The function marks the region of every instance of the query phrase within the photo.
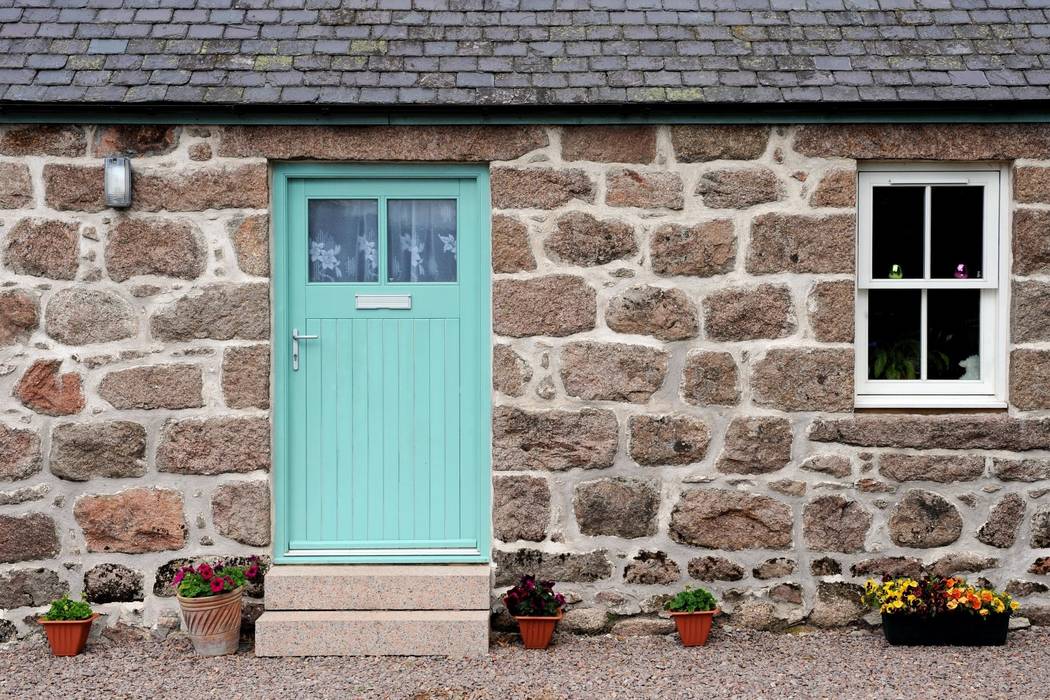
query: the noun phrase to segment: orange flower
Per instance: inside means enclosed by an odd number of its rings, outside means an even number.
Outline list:
[[[991,602],[994,596],[991,591],[986,589],[981,592],[981,599],[985,602]]]
[[[978,598],[974,597],[971,604],[972,604],[973,609],[978,610],[982,607],[982,603],[981,602]]]
[[[953,578],[948,578],[945,583],[946,583],[947,588],[953,588],[955,584],[955,579]]]

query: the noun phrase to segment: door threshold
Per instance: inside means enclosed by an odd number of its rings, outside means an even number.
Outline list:
[[[392,557],[415,556],[457,556],[476,557],[481,555],[480,551],[476,548],[416,549],[403,549],[389,548],[387,549],[329,549],[291,550],[285,553],[284,557],[328,557],[332,556],[345,557]]]

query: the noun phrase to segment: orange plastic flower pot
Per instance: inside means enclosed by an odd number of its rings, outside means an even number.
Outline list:
[[[716,609],[711,611],[689,612],[672,612],[671,615],[675,621],[680,638],[683,646],[702,646],[706,644],[712,625],[713,617],[720,611]]]
[[[563,616],[563,612],[559,610],[558,615],[550,617],[515,617],[518,623],[520,632],[525,648],[530,649],[545,649],[549,646],[556,624]]]
[[[44,627],[51,651],[54,656],[76,656],[83,650],[89,635],[92,624],[95,619],[99,617],[99,613],[95,613],[83,620],[61,621],[53,621],[39,618],[38,622]]]

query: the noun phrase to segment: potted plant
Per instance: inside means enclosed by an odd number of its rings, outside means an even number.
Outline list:
[[[37,620],[44,628],[52,654],[56,656],[76,656],[83,650],[89,635],[92,624],[99,614],[93,613],[87,602],[71,600],[68,595],[52,602],[47,613]]]
[[[693,589],[687,586],[684,590],[679,592],[672,598],[665,603],[665,609],[669,611],[675,622],[683,646],[705,646],[711,628],[714,616],[719,612],[716,599],[710,592],[702,588]]]
[[[1011,614],[1019,605],[1008,595],[989,588],[978,588],[968,585],[963,578],[924,576],[918,579],[905,577],[885,580],[880,583],[873,580],[867,581],[862,599],[864,603],[880,611],[886,640],[890,645],[957,645],[976,646],[1005,644]]]
[[[241,601],[244,588],[248,580],[253,580],[262,574],[257,558],[253,556],[247,565],[239,565],[223,561],[201,563],[195,567],[191,565],[180,568],[173,580],[186,631],[197,653],[204,656],[213,656],[236,653],[238,646],[241,621]]]
[[[550,642],[557,622],[562,618],[565,599],[562,594],[554,592],[554,581],[537,581],[534,575],[523,575],[518,584],[505,593],[502,599],[508,611],[518,623],[520,633],[526,649],[546,649]]]

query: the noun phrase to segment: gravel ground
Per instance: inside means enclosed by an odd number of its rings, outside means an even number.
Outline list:
[[[675,637],[560,637],[548,652],[525,651],[514,643],[495,642],[487,658],[471,660],[427,658],[357,658],[259,659],[246,650],[232,657],[206,659],[193,656],[185,639],[92,644],[80,658],[51,658],[41,643],[23,643],[0,649],[0,698],[154,698],[158,697],[263,698],[412,698],[416,700],[530,698],[534,700],[561,698],[899,698],[1046,698],[1050,690],[1050,630],[1033,629],[1012,633],[1008,646],[999,648],[889,648],[878,634],[825,632],[791,635],[716,630],[706,648],[680,648]]]

